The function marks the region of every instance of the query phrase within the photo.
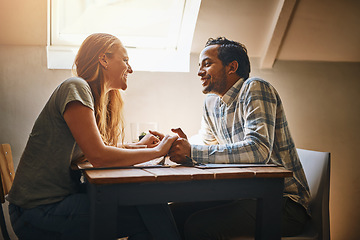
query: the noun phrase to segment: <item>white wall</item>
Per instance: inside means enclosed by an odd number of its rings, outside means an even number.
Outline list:
[[[359,89],[360,63],[291,62],[283,61],[277,62],[272,70],[259,70],[257,59],[252,59],[252,75],[260,76],[272,83],[278,90],[283,100],[291,131],[297,147],[322,151],[328,151],[332,152],[330,208],[332,239],[356,239],[360,234],[357,224],[360,220],[360,204],[358,200],[360,193],[356,184],[360,181],[358,171],[360,164],[357,149],[360,143],[360,111]],[[0,51],[0,142],[8,142],[12,145],[15,165],[17,164],[28,135],[37,116],[55,87],[62,81],[71,75],[70,70],[47,70],[46,65],[46,56],[45,47],[29,46],[9,46],[1,45]],[[200,125],[200,121],[204,96],[201,92],[201,84],[197,75],[198,55],[192,55],[191,73],[168,73],[138,72],[131,75],[128,80],[128,88],[124,94],[125,104],[125,116],[128,128],[131,121],[153,121],[158,122],[160,131],[170,133],[170,127],[182,127],[189,136],[196,134]]]
[[[360,143],[360,100],[359,96],[360,84],[360,63],[293,62],[289,61],[278,61],[271,70],[259,70],[257,59],[252,59],[252,75],[260,76],[272,83],[278,90],[284,103],[291,131],[297,147],[322,151],[330,151],[332,155],[330,204],[331,234],[333,240],[356,240],[360,234],[358,224],[360,220],[360,193],[358,184],[360,180],[359,168],[360,164],[358,150]],[[46,0],[35,0],[31,1],[19,0],[17,1],[2,1],[0,11],[0,143],[11,143],[15,165],[17,165],[28,135],[37,116],[55,87],[72,73],[68,70],[47,70],[46,65]],[[169,132],[169,128],[180,126],[190,135],[195,134],[199,127],[204,96],[201,92],[200,81],[196,75],[198,55],[194,54],[191,59],[191,73],[160,73],[140,72],[130,75],[128,81],[129,86],[124,96],[126,102],[125,115],[128,124],[135,121],[158,121],[160,131]]]

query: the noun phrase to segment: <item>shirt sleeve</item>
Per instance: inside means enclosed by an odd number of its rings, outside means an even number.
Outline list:
[[[93,110],[94,110],[94,102],[90,86],[88,84],[86,81],[80,78],[71,78],[67,80],[59,87],[58,100],[57,98],[59,108],[62,116],[64,112],[67,104],[73,101],[78,101],[84,105],[84,106],[88,107]]]
[[[239,115],[240,122],[234,122],[224,127],[226,134],[222,135],[217,132],[218,138],[227,139],[231,139],[224,144],[206,145],[192,145],[192,157],[197,161],[201,163],[267,163],[270,158],[270,154],[274,140],[275,126],[277,103],[277,96],[274,89],[268,84],[262,81],[252,81],[243,85],[239,95],[237,107],[234,109],[234,113]],[[215,116],[207,118],[204,113],[205,124],[204,129],[213,127],[206,122],[210,123],[217,119],[220,125],[225,120],[219,119]],[[224,135],[232,135],[231,137]]]

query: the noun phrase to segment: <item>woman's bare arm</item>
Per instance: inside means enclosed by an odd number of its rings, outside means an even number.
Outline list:
[[[109,146],[106,146],[103,142],[95,120],[94,112],[89,108],[85,106],[78,101],[74,101],[67,104],[64,114],[64,118],[75,140],[83,152],[85,156],[94,167],[121,166],[128,166],[143,162],[160,157],[167,154],[172,144],[176,140],[177,136],[165,136],[163,140],[155,148],[131,149],[126,149]]]

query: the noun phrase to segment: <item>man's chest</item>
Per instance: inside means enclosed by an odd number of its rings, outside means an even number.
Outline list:
[[[211,118],[211,121],[214,123],[213,126],[214,129],[212,129],[217,139],[220,144],[230,144],[235,142],[242,141],[244,137],[244,118],[241,109],[240,103],[236,102],[228,106],[224,104],[223,105],[219,105],[214,109],[214,113]]]

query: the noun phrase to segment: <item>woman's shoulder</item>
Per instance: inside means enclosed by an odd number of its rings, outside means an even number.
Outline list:
[[[54,97],[56,105],[59,106],[61,112],[63,113],[67,104],[72,101],[78,101],[92,109],[93,109],[94,101],[90,86],[89,85],[84,79],[77,77],[71,77],[62,82],[57,89],[54,94]]]
[[[79,77],[70,77],[62,82],[55,91],[55,95],[59,98],[69,98],[69,96],[74,97],[74,96],[78,96],[82,98],[92,98],[92,94],[90,85],[83,79]]]
[[[91,93],[91,88],[89,84],[83,79],[79,77],[70,77],[64,81],[58,86],[58,90],[57,91],[62,94],[72,92],[83,92],[89,94]]]
[[[71,77],[65,80],[61,83],[61,86],[78,85],[82,85],[89,86],[89,85],[83,78],[77,77]]]

